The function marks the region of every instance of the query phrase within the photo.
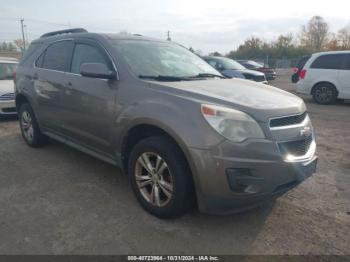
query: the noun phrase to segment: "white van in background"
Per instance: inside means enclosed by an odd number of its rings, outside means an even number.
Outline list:
[[[332,104],[338,99],[350,99],[350,50],[348,51],[340,51],[322,52],[313,54],[299,73],[299,80],[297,84],[297,93],[312,95],[315,101],[320,104]]]

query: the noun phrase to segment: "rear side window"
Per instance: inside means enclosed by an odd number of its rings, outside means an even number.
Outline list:
[[[43,58],[39,57],[39,59],[36,63],[40,62],[40,59],[43,59],[42,66],[43,68],[53,70],[65,72],[68,72],[70,69],[70,64],[73,47],[74,46],[72,41],[62,41],[53,44],[48,47]]]
[[[86,44],[76,44],[72,61],[71,72],[76,74],[80,74],[80,68],[82,64],[87,63],[100,63],[104,64],[111,70],[112,70],[111,63],[109,59],[107,58],[106,54],[99,49],[93,46]]]
[[[44,57],[46,52],[45,52],[41,54],[37,60],[35,64],[37,68],[38,67],[41,68],[43,67]]]
[[[350,70],[350,54],[348,54],[345,59],[346,59],[345,62],[345,68],[343,69],[348,70]]]
[[[331,54],[327,55],[323,55],[319,57],[312,63],[311,68],[324,69],[342,69],[342,67],[345,56],[344,54]]]

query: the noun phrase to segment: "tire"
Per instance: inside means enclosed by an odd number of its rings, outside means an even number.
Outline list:
[[[177,217],[183,214],[193,207],[195,202],[194,188],[191,173],[186,160],[182,152],[176,144],[169,138],[165,136],[150,137],[140,141],[132,150],[129,158],[128,171],[130,182],[136,198],[144,209],[155,216],[161,218],[172,218]],[[149,173],[150,168],[146,165],[147,161],[153,168]],[[152,174],[152,170],[156,170],[160,171]],[[159,163],[157,168],[158,159]]]
[[[328,105],[333,104],[335,103],[337,99],[338,93],[336,89],[332,84],[328,83],[323,83],[316,85],[313,91],[313,98],[316,103],[324,105]]]
[[[31,147],[37,148],[46,145],[48,141],[48,137],[41,132],[35,116],[33,111],[31,107],[28,103],[24,103],[26,104],[21,105],[18,116],[21,130],[22,136],[26,143]]]

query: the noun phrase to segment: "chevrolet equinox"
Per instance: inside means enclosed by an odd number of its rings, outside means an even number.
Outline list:
[[[25,141],[30,147],[40,147],[46,144],[49,138],[60,141],[79,150],[119,167],[127,174],[136,197],[143,208],[155,216],[166,218],[178,216],[196,206],[203,212],[221,214],[243,211],[282,194],[297,185],[315,172],[317,160],[315,155],[316,147],[313,129],[303,100],[285,91],[259,83],[241,79],[227,79],[198,56],[176,43],[148,38],[138,35],[94,34],[82,29],[72,29],[45,34],[33,42],[18,66],[15,79],[15,100],[22,134]]]

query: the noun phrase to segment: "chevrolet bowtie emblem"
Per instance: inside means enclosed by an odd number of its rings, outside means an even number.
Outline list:
[[[305,127],[301,130],[300,131],[300,136],[303,137],[309,137],[311,134],[311,128],[309,127]]]

